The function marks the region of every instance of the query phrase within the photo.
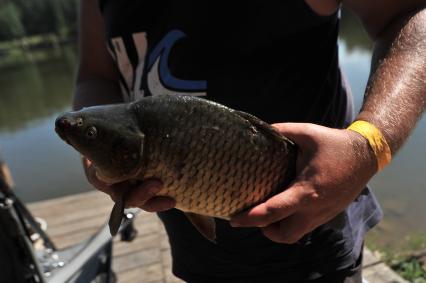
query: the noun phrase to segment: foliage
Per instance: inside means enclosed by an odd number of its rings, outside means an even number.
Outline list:
[[[0,41],[18,39],[24,36],[28,36],[40,34],[54,33],[58,35],[63,36],[75,31],[77,23],[77,4],[76,0],[5,0],[0,3]]]
[[[401,262],[392,266],[400,275],[411,282],[418,283],[426,283],[426,271],[419,260],[415,258],[412,258]]]
[[[73,82],[73,74],[75,73],[76,55],[76,49],[75,45],[63,46],[58,50],[48,48],[37,50],[31,53],[32,58],[32,62],[25,61],[0,67],[1,74],[0,79],[1,92],[0,99],[0,133],[11,133],[26,127],[29,127],[50,116],[61,111],[70,106],[72,98]]]
[[[25,35],[25,30],[20,19],[20,12],[14,3],[7,3],[4,5],[0,6],[0,38],[10,39],[19,38]]]

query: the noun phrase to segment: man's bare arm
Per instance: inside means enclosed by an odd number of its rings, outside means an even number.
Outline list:
[[[294,141],[301,148],[298,157],[297,175],[293,183],[282,192],[251,209],[232,218],[230,225],[244,227],[260,227],[265,235],[273,241],[284,243],[294,243],[307,233],[332,219],[356,199],[372,176],[377,172],[377,160],[364,137],[350,130],[329,128],[307,123],[282,123],[274,125],[281,133]],[[356,12],[375,41],[375,47],[373,64],[364,104],[358,118],[371,122],[383,132],[393,152],[397,151],[410,132],[425,109],[426,82],[425,69],[425,45],[426,33],[425,28],[426,12],[422,9],[424,1],[402,0],[344,0],[344,2]]]
[[[358,15],[367,31],[374,40],[374,47],[372,65],[370,77],[366,91],[363,105],[357,119],[369,121],[381,130],[387,140],[392,152],[396,152],[407,138],[424,111],[426,106],[426,0],[381,0],[377,1],[363,0],[344,0],[343,2]]]
[[[99,9],[98,0],[81,0],[80,5],[79,32],[79,61],[77,74],[73,108],[78,109],[89,106],[103,104],[122,102],[118,80],[118,74],[113,61],[106,47],[106,43],[103,20]]]

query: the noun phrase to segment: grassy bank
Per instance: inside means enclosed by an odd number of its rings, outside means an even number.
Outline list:
[[[402,277],[410,282],[419,283],[426,283],[426,235],[410,235],[400,241],[400,245],[396,247],[396,246],[385,245],[381,240],[381,236],[373,233],[373,235],[369,235],[367,239],[367,247],[374,252],[388,265],[393,269]]]
[[[426,283],[426,256],[418,258],[413,257],[400,260],[394,260],[388,263],[391,267],[405,279],[410,282],[419,283]]]
[[[0,42],[0,68],[3,67],[30,61],[31,62],[37,62],[41,60],[47,59],[52,56],[52,53],[57,53],[61,52],[61,46],[75,41],[75,36],[59,36],[56,34],[51,33],[51,34],[36,35],[9,41]]]

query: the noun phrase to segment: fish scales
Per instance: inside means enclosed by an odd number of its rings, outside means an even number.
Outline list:
[[[155,155],[156,161],[149,157],[145,165],[145,173],[142,178],[154,177],[163,180],[166,189],[160,191],[159,195],[169,196],[177,199],[177,208],[186,211],[228,219],[232,215],[255,204],[274,192],[281,189],[285,182],[288,164],[288,160],[293,158],[289,148],[293,145],[286,140],[273,140],[266,136],[250,122],[227,108],[219,107],[213,103],[189,103],[184,99],[176,99],[169,97],[165,97],[163,103],[153,100],[146,104],[146,111],[140,110],[141,129],[146,137],[145,145],[148,156],[152,150],[160,153]],[[225,191],[242,190],[235,194],[239,199],[235,200],[230,207],[226,207],[222,204],[231,196]],[[160,144],[161,150],[150,143]],[[189,114],[184,116],[178,113],[185,113]],[[257,163],[258,159],[265,162]],[[173,127],[169,126],[173,120]],[[178,166],[181,162],[185,166]],[[195,168],[190,164],[197,164]],[[194,101],[191,97],[188,101]],[[171,108],[170,103],[175,104]],[[165,114],[164,109],[168,110]]]
[[[283,189],[291,180],[295,171],[296,146],[289,140],[277,133],[272,127],[252,116],[203,99],[187,96],[165,96],[145,97],[137,102],[125,104],[87,108],[63,117],[82,117],[87,124],[93,123],[97,128],[99,139],[104,138],[103,145],[95,149],[89,142],[79,141],[83,137],[58,132],[63,138],[94,163],[101,176],[111,180],[122,180],[128,178],[140,179],[157,178],[163,181],[164,187],[157,195],[172,197],[176,200],[176,207],[182,211],[228,219],[233,215],[255,205]],[[121,135],[124,144],[128,147],[127,152],[135,154],[132,150],[137,144],[136,139],[142,140],[143,148],[141,160],[132,160],[131,164],[122,161],[120,155],[101,158],[97,155],[119,153],[120,143],[112,150],[101,153],[101,147],[107,147],[107,138]],[[112,164],[113,160],[121,165]]]

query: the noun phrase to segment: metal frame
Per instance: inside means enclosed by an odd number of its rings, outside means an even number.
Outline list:
[[[32,270],[33,275],[24,282],[55,283],[62,283],[66,282],[79,283],[86,283],[96,279],[96,282],[103,282],[108,283],[115,282],[115,275],[112,270],[111,266],[113,239],[109,232],[107,223],[103,226],[90,238],[72,247],[62,250],[58,250],[47,234],[40,226],[27,208],[13,192],[14,183],[8,167],[0,154],[0,193],[5,197],[0,200],[0,208],[8,209],[11,215],[10,228],[14,228],[13,237],[18,236],[23,244],[20,250],[24,249],[26,269]],[[135,237],[137,233],[133,225],[133,221],[136,211],[132,211],[127,214],[120,228],[119,233],[122,241],[132,241]],[[43,241],[44,250],[40,251],[36,251],[31,240],[31,234],[37,233]],[[101,273],[101,281],[98,280]]]

